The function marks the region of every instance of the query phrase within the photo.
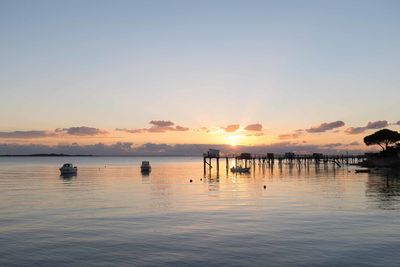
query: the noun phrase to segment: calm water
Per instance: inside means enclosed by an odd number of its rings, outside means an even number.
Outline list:
[[[142,176],[139,171],[141,158],[98,157],[100,158],[0,158],[0,266],[345,266],[400,266],[400,176],[394,173],[355,174],[352,168],[335,169],[331,165],[298,169],[287,166],[262,169],[258,167],[249,175],[227,175],[223,170],[218,178],[214,177],[203,179],[202,158],[149,158],[154,168],[149,176]],[[76,177],[64,178],[59,175],[58,166],[65,162],[71,162],[78,165],[79,171]]]

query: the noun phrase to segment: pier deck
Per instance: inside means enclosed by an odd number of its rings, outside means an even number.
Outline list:
[[[214,167],[212,162],[215,158],[217,176],[219,176],[219,167],[220,159],[226,161],[226,171],[229,171],[229,159],[235,159],[235,166],[251,167],[255,167],[257,164],[261,166],[270,166],[276,163],[281,164],[287,163],[290,164],[298,164],[299,167],[304,166],[308,166],[311,164],[327,164],[331,163],[335,167],[341,167],[345,165],[357,164],[366,159],[366,156],[362,154],[348,154],[326,155],[318,153],[308,154],[296,154],[292,153],[278,154],[270,153],[262,154],[240,153],[212,153],[208,152],[203,154],[203,162],[204,176],[206,176],[208,165],[209,173]]]

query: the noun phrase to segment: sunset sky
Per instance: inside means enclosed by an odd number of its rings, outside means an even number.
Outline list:
[[[0,154],[51,151],[49,147],[72,146],[91,146],[102,143],[106,149],[124,145],[131,149],[146,145],[203,144],[218,144],[232,147],[249,146],[305,151],[317,148],[340,150],[364,150],[368,148],[361,142],[364,136],[382,128],[400,130],[400,1],[8,1],[0,0]]]

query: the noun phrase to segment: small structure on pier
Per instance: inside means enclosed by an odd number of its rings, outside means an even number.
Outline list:
[[[208,153],[207,153],[209,157],[214,157],[216,158],[220,156],[220,150],[214,149],[209,149]]]

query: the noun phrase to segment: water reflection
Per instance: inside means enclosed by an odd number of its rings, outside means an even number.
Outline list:
[[[0,266],[61,266],[66,260],[74,266],[87,266],[102,262],[106,265],[122,266],[128,263],[139,266],[197,266],[210,264],[214,266],[264,266],[266,261],[271,266],[351,266],[356,265],[385,266],[396,266],[398,259],[400,192],[400,176],[398,172],[361,174],[354,174],[354,167],[340,168],[329,165],[290,166],[285,164],[252,168],[251,174],[234,174],[223,170],[217,178],[215,168],[209,177],[203,179],[203,167],[201,159],[163,158],[154,160],[154,168],[149,176],[141,174],[139,168],[141,159],[117,158],[101,158],[76,159],[80,162],[79,176],[59,176],[58,163],[53,159],[44,158],[42,163],[29,164],[22,159],[14,159],[15,164],[0,163],[0,230],[3,234],[0,239],[0,246],[5,257],[0,257]]]
[[[387,210],[400,209],[400,170],[386,170],[388,171],[374,172],[368,174],[368,179],[366,183],[366,194],[370,201],[371,205],[381,209]]]
[[[149,173],[141,173],[142,180],[142,184],[150,184],[150,177]]]
[[[65,181],[69,181],[76,178],[77,176],[77,174],[75,173],[65,173],[60,175],[60,179],[61,179]]]

